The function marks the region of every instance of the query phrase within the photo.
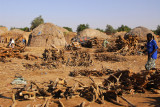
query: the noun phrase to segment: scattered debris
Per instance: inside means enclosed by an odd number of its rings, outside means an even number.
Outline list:
[[[21,77],[23,76],[17,76],[16,74],[15,78],[11,83],[12,85],[16,84],[17,85],[21,85],[19,84],[23,85],[21,84],[26,85],[27,83],[27,81],[23,78]]]

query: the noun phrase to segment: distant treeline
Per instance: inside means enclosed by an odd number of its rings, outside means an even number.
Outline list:
[[[115,33],[117,32],[124,31],[128,32],[132,29],[126,25],[122,25],[116,29],[111,26],[112,25],[107,24],[105,30],[103,29],[97,28],[95,29],[110,35]],[[41,24],[45,23],[44,22],[44,20],[41,15],[35,18],[34,19],[31,23],[31,27],[30,28],[28,27],[21,28],[11,27],[11,31],[13,29],[18,29],[28,32],[32,31],[32,30]],[[75,31],[79,32],[84,30],[85,29],[90,28],[89,25],[90,24],[81,24],[77,26],[77,30]],[[160,25],[158,25],[156,30],[152,30],[156,35],[160,35]],[[73,31],[72,28],[68,27],[62,27],[66,29],[67,29],[67,30],[72,32]],[[5,27],[2,25],[0,25],[0,27]]]

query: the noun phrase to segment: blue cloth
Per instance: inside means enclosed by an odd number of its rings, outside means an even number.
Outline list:
[[[22,40],[25,44],[25,40],[23,39]]]
[[[157,44],[155,40],[151,40],[150,42],[147,42],[147,48],[148,54],[152,53],[155,49],[159,49],[158,48]],[[156,59],[157,59],[157,50],[152,54],[151,58]]]

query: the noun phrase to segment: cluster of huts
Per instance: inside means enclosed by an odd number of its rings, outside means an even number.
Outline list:
[[[53,46],[53,45],[58,47],[59,46],[66,46],[66,45],[71,43],[71,39],[77,36],[79,37],[83,37],[96,38],[94,37],[101,39],[111,39],[118,36],[125,36],[126,34],[133,35],[137,35],[140,39],[145,40],[146,40],[146,34],[148,33],[152,33],[154,36],[154,33],[148,29],[144,27],[137,27],[133,29],[128,33],[124,32],[118,32],[115,34],[111,36],[94,29],[86,29],[78,33],[78,34],[74,32],[70,32],[67,30],[63,28],[58,26],[51,23],[44,23],[35,28],[32,32],[25,32],[21,30],[17,29],[10,30],[10,31],[5,27],[0,27],[0,42],[3,43],[8,43],[11,38],[15,39],[25,39],[28,45],[28,46],[33,47],[49,47]],[[156,34],[155,37],[156,39]]]

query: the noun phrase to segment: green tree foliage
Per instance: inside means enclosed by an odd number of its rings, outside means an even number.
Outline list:
[[[89,28],[89,25],[87,24],[80,24],[79,26],[78,24],[77,31],[78,32],[83,31],[85,29]]]
[[[121,25],[121,27],[118,27],[117,31],[120,32],[120,31],[124,31],[128,32],[132,29],[130,28],[129,27],[125,25]]]
[[[160,25],[158,25],[156,31],[155,29],[155,34],[160,35]]]
[[[0,25],[0,27],[4,27],[6,26]]]
[[[106,34],[110,34],[108,35],[116,33],[116,31],[111,25],[107,25],[105,30]]]
[[[72,28],[66,27],[62,27],[71,32],[73,32]]]
[[[11,27],[10,30],[17,29],[16,27]]]
[[[41,24],[45,23],[44,22],[44,20],[41,15],[40,16],[35,18],[31,23],[31,28],[30,29],[32,30]]]
[[[20,28],[20,30],[22,30],[26,32],[29,32],[30,31],[29,27],[23,27],[25,28]]]
[[[28,32],[30,31],[29,27],[20,28],[12,27],[11,26],[10,30],[17,29],[19,29],[23,31]]]
[[[104,30],[99,28],[95,29],[99,31],[101,32],[104,32]]]

